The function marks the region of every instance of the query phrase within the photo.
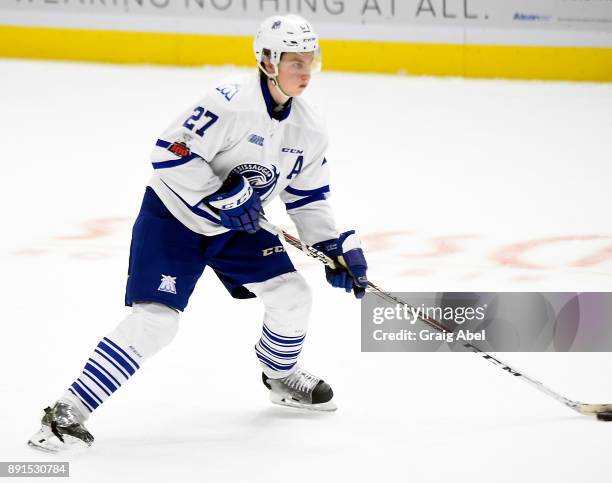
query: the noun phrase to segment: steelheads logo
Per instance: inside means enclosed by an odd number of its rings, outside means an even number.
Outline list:
[[[275,166],[272,164],[272,170],[264,166],[253,163],[237,165],[231,172],[244,176],[249,182],[262,201],[264,201],[272,192],[276,186],[280,174]]]

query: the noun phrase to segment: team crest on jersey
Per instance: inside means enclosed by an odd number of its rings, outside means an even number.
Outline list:
[[[161,283],[159,287],[158,286],[158,291],[166,292],[168,293],[177,294],[176,289],[176,277],[171,276],[162,274]]]
[[[239,89],[239,85],[234,83],[230,83],[230,84],[223,85],[216,88],[216,90],[222,94],[224,96],[227,101],[231,101],[232,99],[238,91]]]
[[[262,201],[264,201],[272,192],[276,186],[280,174],[275,166],[272,164],[272,170],[264,166],[253,163],[237,165],[231,172],[244,176],[249,182]]]
[[[169,151],[177,156],[182,157],[186,157],[190,155],[191,153],[190,149],[184,144],[186,143],[179,142],[175,142],[167,148]]]

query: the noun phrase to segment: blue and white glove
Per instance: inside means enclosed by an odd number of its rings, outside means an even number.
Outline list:
[[[342,233],[338,238],[325,241],[314,244],[313,247],[321,251],[336,261],[336,269],[333,270],[326,266],[325,268],[327,281],[334,287],[343,288],[349,294],[352,290],[356,298],[360,299],[365,295],[365,291],[368,282],[366,273],[368,268],[363,251],[361,248],[361,243],[354,230]],[[343,261],[346,267],[340,264],[337,260]]]
[[[259,220],[260,212],[262,208],[260,199],[258,195],[245,177],[232,173],[225,181],[219,190],[205,199],[205,202],[210,206],[219,214],[222,226],[232,230],[245,231],[249,233],[254,233],[260,229]]]

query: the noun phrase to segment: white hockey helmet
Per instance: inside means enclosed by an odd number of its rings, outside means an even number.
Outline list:
[[[277,74],[277,67],[281,59],[281,54],[287,52],[304,53],[313,52],[315,57],[312,67],[312,71],[320,70],[321,64],[321,59],[318,36],[308,21],[300,16],[291,14],[283,16],[273,16],[263,21],[259,28],[254,40],[254,52],[258,65],[266,75],[270,76],[262,67],[262,61],[273,63]]]

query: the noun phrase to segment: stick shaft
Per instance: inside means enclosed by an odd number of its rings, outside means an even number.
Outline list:
[[[585,404],[569,399],[548,387],[541,382],[495,357],[471,343],[466,343],[462,346],[487,360],[511,375],[520,378],[535,388],[570,408],[584,414],[595,414],[612,410],[611,405],[599,405]],[[304,243],[294,236],[275,226],[266,220],[261,218],[260,226],[269,232],[282,238],[289,244],[311,257],[317,259],[332,269],[336,268],[336,261],[332,259],[322,252]],[[391,304],[398,304],[403,305],[411,309],[411,305],[398,298],[371,282],[368,282],[368,291]],[[419,320],[439,332],[451,332],[441,322],[429,317],[419,316]]]

